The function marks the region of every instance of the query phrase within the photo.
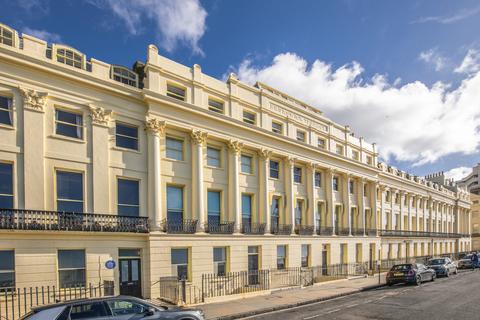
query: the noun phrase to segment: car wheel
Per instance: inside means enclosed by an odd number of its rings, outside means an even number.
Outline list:
[[[421,283],[421,277],[419,276],[416,277],[415,285],[419,286]]]

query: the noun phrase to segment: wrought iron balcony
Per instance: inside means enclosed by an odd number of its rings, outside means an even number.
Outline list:
[[[229,221],[217,222],[219,221],[210,221],[205,224],[205,232],[213,234],[231,234],[234,232],[234,228],[235,222]]]
[[[175,234],[194,234],[197,230],[197,220],[193,219],[174,220],[170,220],[164,219],[161,223],[161,229],[163,232]]]
[[[335,230],[335,234],[341,236],[346,236],[350,235],[350,230],[349,228],[341,227],[336,229]]]
[[[316,231],[317,235],[328,236],[332,236],[333,230],[333,228],[329,226],[317,226],[317,230]]]
[[[364,229],[362,228],[352,228],[351,230],[351,234],[354,236],[363,236],[364,234]]]
[[[142,217],[122,216],[110,214],[79,213],[20,209],[0,209],[0,229],[29,230],[75,231],[98,232],[124,232],[149,233],[148,217]]]
[[[292,225],[288,224],[280,224],[272,223],[271,226],[271,233],[277,235],[290,235],[292,232]]]
[[[377,236],[377,230],[375,229],[366,229],[365,232],[366,235],[371,237],[372,236]]]
[[[249,224],[242,224],[241,231],[242,233],[246,234],[250,234],[263,235],[265,232],[265,228],[266,224],[264,223],[251,223]]]
[[[299,235],[313,235],[314,229],[314,227],[310,225],[295,225],[295,233]]]
[[[459,238],[463,236],[462,234],[454,233],[431,232],[425,231],[416,231],[396,230],[380,230],[380,236],[385,237],[425,237],[448,238]],[[466,235],[467,237],[470,235]]]

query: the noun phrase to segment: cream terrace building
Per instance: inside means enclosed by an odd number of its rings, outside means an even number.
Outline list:
[[[117,293],[159,297],[159,277],[180,276],[199,286],[202,274],[367,262],[373,268],[377,260],[453,253],[470,249],[470,202],[468,194],[461,190],[455,192],[378,162],[376,146],[354,136],[349,127],[334,123],[319,110],[262,83],[251,86],[239,81],[232,73],[225,83],[204,74],[198,64],[190,68],[160,56],[155,45],[149,45],[145,64],[136,62],[133,69],[102,62],[64,45],[51,44],[0,24],[0,208],[0,287],[69,286],[114,279]],[[104,266],[110,259],[118,264],[112,270]]]

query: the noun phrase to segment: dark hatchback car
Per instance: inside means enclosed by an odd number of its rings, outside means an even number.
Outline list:
[[[421,264],[399,264],[393,266],[387,274],[386,281],[389,286],[400,283],[409,284],[414,284],[419,285],[423,282],[428,281],[434,281],[436,277],[436,272],[432,269],[428,268]]]
[[[443,276],[448,277],[452,274],[456,274],[458,273],[458,269],[456,264],[449,259],[451,258],[446,257],[444,258],[435,258],[428,260],[427,264],[428,268],[435,270],[437,276]]]
[[[138,298],[127,296],[110,297],[85,299],[74,300],[45,306],[33,308],[31,312],[21,318],[21,320],[75,320],[79,319],[92,320],[158,320],[163,319],[186,320],[204,320],[204,315],[202,311],[190,309],[168,309],[165,307],[157,306]]]

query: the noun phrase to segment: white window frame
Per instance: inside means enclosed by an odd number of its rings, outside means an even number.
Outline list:
[[[14,127],[14,123],[13,104],[13,97],[10,96],[0,95],[0,98],[5,98],[7,101],[7,109],[1,108],[0,107],[0,112],[3,112],[8,113],[9,121],[10,119],[10,124],[4,123],[0,123],[0,126]]]
[[[167,135],[165,141],[165,158],[174,161],[183,161],[184,159],[185,154],[184,153],[184,140],[182,139]],[[181,150],[179,150],[169,147],[167,141],[169,140],[174,140],[178,142],[181,142]],[[170,150],[176,152],[181,152],[181,159],[177,159],[169,157],[168,154],[168,150]]]
[[[0,292],[4,293],[3,292],[2,290],[15,290],[16,286],[16,282],[15,257],[15,250],[13,249],[0,249],[0,252],[12,252],[13,254],[13,269],[2,269],[0,270],[0,274],[12,274],[13,272],[13,282],[14,286],[12,287],[0,287]]]
[[[86,283],[88,278],[87,277],[87,263],[86,250],[84,249],[76,249],[78,248],[67,249],[63,248],[65,249],[58,249],[57,252],[57,266],[58,286],[60,288],[70,288],[68,287],[61,287],[60,280],[60,271],[67,271],[80,270],[84,270],[85,278],[84,286],[82,287],[86,287],[87,285]],[[83,268],[60,268],[59,257],[59,252],[61,251],[83,251],[84,255],[85,255],[84,262],[85,263]]]
[[[177,100],[184,101],[186,101],[187,91],[186,87],[171,82],[167,82],[166,89],[166,94],[167,96]],[[180,94],[176,92],[172,91],[169,90],[169,87],[172,87],[180,90],[183,91],[183,96]]]
[[[119,136],[125,138],[135,140],[137,141],[137,148],[133,149],[134,148],[130,148],[123,146],[118,146],[118,142],[116,138],[115,141],[115,146],[119,148],[125,149],[138,151],[139,149],[139,143],[138,126],[133,125],[118,121],[116,121],[115,126],[115,137]],[[137,134],[136,137],[135,137],[117,133],[117,126],[119,125],[121,126],[133,128],[137,130]]]
[[[207,146],[206,159],[206,163],[208,167],[215,168],[222,168],[222,150],[223,149],[212,146]],[[209,154],[209,150],[216,151],[218,154],[218,159],[217,158],[213,157]],[[209,160],[213,160],[218,161],[218,165],[214,165],[210,163],[209,164]]]
[[[55,209],[58,210],[58,201],[82,203],[83,211],[87,211],[85,206],[86,202],[85,195],[86,195],[85,188],[85,176],[84,171],[77,171],[68,169],[60,168],[55,168],[54,172],[55,174],[54,178],[55,188]],[[81,201],[77,200],[58,198],[57,172],[62,172],[80,174],[82,178],[82,199]]]
[[[85,70],[86,68],[86,59],[85,54],[84,54],[77,50],[71,47],[63,45],[56,44],[52,44],[52,58],[54,61],[63,65]],[[72,58],[68,57],[67,56],[67,52],[71,52],[72,54]],[[72,65],[68,64],[67,63],[68,59],[72,61]],[[64,54],[59,53],[59,50],[64,50]],[[80,59],[80,61],[76,60],[75,59],[77,55]],[[59,58],[60,59],[64,58],[64,62],[59,61]],[[79,63],[77,67],[76,62]]]
[[[10,27],[4,24],[0,23],[0,44],[3,45],[12,47],[16,48],[19,41],[18,40],[18,35],[17,31]],[[6,45],[5,40],[8,39],[4,34],[6,30],[12,34],[12,39],[11,37],[12,44],[7,44]]]
[[[225,104],[224,102],[220,100],[215,98],[209,97],[208,100],[208,109],[213,112],[219,113],[220,114],[224,114],[225,110]]]
[[[306,132],[302,130],[297,129],[296,132],[296,138],[298,141],[305,142],[306,140]]]
[[[256,125],[256,120],[257,116],[255,112],[252,112],[247,110],[243,110],[242,114],[243,122],[247,123],[251,125]],[[249,115],[253,117],[253,120],[249,118],[245,115]]]
[[[272,121],[272,132],[278,134],[283,134],[283,124],[277,121]],[[276,126],[280,127],[278,128],[274,127]]]
[[[81,141],[85,141],[85,135],[84,116],[83,112],[55,106],[54,111],[54,132],[55,136],[58,136],[65,137],[68,139],[73,139]],[[77,128],[80,128],[81,132],[81,137],[73,137],[59,133],[57,133],[57,125],[60,124],[70,126]],[[82,121],[81,125],[71,123],[57,120],[57,111],[73,114],[80,116]]]
[[[126,67],[118,65],[112,65],[110,71],[110,75],[111,79],[117,82],[127,85],[135,87],[138,87],[138,74]],[[126,72],[128,74],[126,75],[120,74],[117,72],[115,72],[115,69],[120,69]],[[125,79],[127,83],[120,81],[123,79]],[[118,80],[114,78],[117,77],[121,80]]]
[[[245,154],[241,154],[240,157],[240,167],[241,173],[246,174],[253,174],[253,158],[251,155]],[[244,158],[248,158],[249,160],[249,164],[245,165],[249,167],[249,171],[247,172],[243,171],[243,164],[244,166],[243,160]]]

